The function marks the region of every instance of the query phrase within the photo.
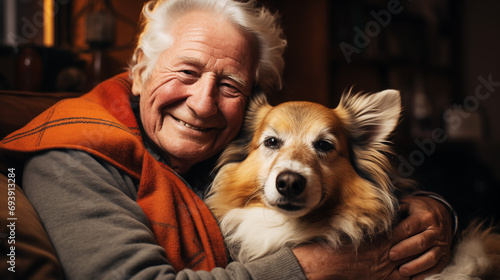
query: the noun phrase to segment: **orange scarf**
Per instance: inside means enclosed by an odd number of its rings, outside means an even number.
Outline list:
[[[47,110],[21,129],[4,138],[0,144],[0,149],[17,158],[25,158],[36,152],[54,149],[74,149],[87,152],[108,162],[140,182],[137,201],[149,219],[158,243],[166,249],[168,262],[178,271],[184,268],[209,271],[215,267],[223,267],[228,263],[223,239],[215,219],[203,201],[166,165],[155,160],[144,147],[138,125],[130,104],[131,82],[126,73],[104,82],[90,92],[79,98],[63,100]]]

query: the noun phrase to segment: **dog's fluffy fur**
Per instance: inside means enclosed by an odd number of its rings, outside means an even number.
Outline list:
[[[270,106],[263,95],[257,94],[251,100],[242,133],[223,153],[218,166],[219,171],[212,185],[206,201],[218,220],[227,245],[234,259],[244,263],[276,251],[285,246],[292,247],[315,240],[323,240],[335,247],[348,243],[358,247],[363,240],[389,231],[395,219],[398,207],[396,195],[398,191],[391,182],[391,166],[387,156],[390,152],[387,139],[398,123],[401,109],[399,91],[387,90],[372,95],[356,94],[344,94],[337,109],[330,109],[316,103],[304,102],[287,102],[274,107]],[[500,273],[500,236],[480,226],[476,226],[464,237],[450,266],[444,272],[432,279],[456,279],[457,275],[467,275],[471,277],[490,276]]]

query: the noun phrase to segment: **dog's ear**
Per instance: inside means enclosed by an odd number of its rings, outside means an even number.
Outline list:
[[[352,153],[350,154],[351,160],[356,171],[361,177],[379,186],[385,192],[392,193],[394,187],[388,174],[393,172],[391,163],[387,156],[391,151],[387,139],[398,123],[401,110],[401,101],[399,91],[393,90],[387,90],[370,95],[358,94],[353,95],[349,93],[343,96],[339,105],[336,109],[339,115],[344,121],[346,128],[351,140],[350,149]]]
[[[217,169],[231,162],[241,162],[247,157],[250,152],[252,140],[255,133],[272,107],[267,101],[266,95],[261,90],[256,90],[249,99],[243,125],[237,138],[229,144],[222,154],[217,165]]]
[[[355,144],[364,145],[376,144],[385,142],[397,125],[399,121],[401,109],[401,100],[399,91],[395,90],[386,90],[369,95],[363,94],[356,94],[354,95],[350,93],[343,95],[338,107],[342,115],[345,115],[344,119],[346,123],[347,129],[352,139]]]
[[[245,121],[242,129],[243,133],[250,137],[250,141],[257,129],[267,114],[273,107],[268,103],[266,95],[262,91],[258,90],[250,97],[245,117]]]

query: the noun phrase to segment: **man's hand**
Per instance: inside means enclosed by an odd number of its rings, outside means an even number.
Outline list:
[[[394,261],[411,260],[399,267],[399,272],[404,276],[412,276],[412,279],[423,279],[428,275],[440,272],[446,265],[449,261],[452,241],[453,237],[452,218],[448,210],[445,205],[435,199],[423,196],[411,196],[401,200],[401,211],[406,212],[408,216],[403,220],[394,228],[393,235],[394,239],[399,242],[389,252],[390,259]]]
[[[422,196],[412,196],[401,200],[401,211],[406,213],[407,217],[394,227],[392,234],[392,238],[382,235],[368,243],[364,243],[356,250],[351,246],[344,246],[336,251],[328,245],[321,242],[301,246],[293,250],[308,279],[388,279],[392,280],[401,279],[424,279],[426,276],[440,272],[446,265],[450,257],[450,250],[453,236],[452,223],[452,218],[447,208],[440,202],[432,198]]]
[[[389,258],[389,251],[394,244],[387,236],[383,234],[372,242],[362,244],[357,250],[350,246],[344,246],[335,250],[329,245],[323,242],[314,243],[301,246],[293,249],[293,251],[297,258],[308,280],[325,279],[353,280],[368,279],[373,280],[377,279],[384,280],[406,280],[411,278],[407,276],[401,276],[398,268],[404,261],[393,262]]]

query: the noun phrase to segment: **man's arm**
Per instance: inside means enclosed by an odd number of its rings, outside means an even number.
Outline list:
[[[67,279],[251,279],[262,277],[269,279],[277,279],[297,277],[304,277],[299,265],[290,250],[286,249],[250,264],[230,263],[226,269],[217,268],[210,272],[196,272],[186,270],[176,273],[166,260],[164,249],[156,243],[154,235],[150,229],[148,220],[136,200],[138,184],[111,165],[101,161],[84,152],[72,150],[49,151],[34,157],[25,164],[23,187],[27,196],[37,211],[56,250]]]
[[[347,246],[338,251],[334,251],[327,246],[320,244],[311,244],[293,249],[308,279],[411,279],[423,279],[427,276],[441,271],[447,264],[450,257],[453,237],[453,221],[454,217],[446,205],[439,200],[426,196],[408,196],[402,200],[401,211],[406,212],[408,216],[396,225],[392,233],[392,238],[383,235],[369,243],[364,243],[356,252],[353,247]]]

